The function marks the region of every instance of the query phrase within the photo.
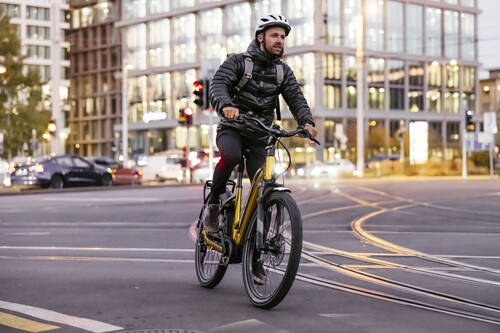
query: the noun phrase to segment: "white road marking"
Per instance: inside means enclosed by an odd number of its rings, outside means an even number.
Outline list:
[[[116,331],[124,328],[89,319],[67,315],[53,311],[31,306],[20,304],[3,301],[0,301],[0,308],[28,315],[35,318],[41,319],[46,321],[53,322],[75,327],[95,333],[102,333]]]
[[[41,201],[48,201],[59,202],[63,201],[68,202],[86,202],[84,203],[91,202],[138,202],[136,203],[143,202],[158,202],[165,200],[162,198],[136,198],[138,197],[130,198],[104,198],[106,197],[98,198],[88,198],[66,197],[56,197],[58,198],[51,197],[41,198]]]
[[[118,251],[147,252],[194,252],[194,249],[174,249],[152,248],[112,248],[90,247],[68,247],[36,246],[29,247],[27,246],[0,246],[0,249],[25,250],[61,250],[65,251],[69,250],[76,251]]]

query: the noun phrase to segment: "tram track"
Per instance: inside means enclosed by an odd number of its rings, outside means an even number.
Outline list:
[[[325,255],[335,255],[371,264],[378,267],[399,269],[412,273],[424,274],[447,280],[498,288],[500,283],[496,281],[438,270],[429,269],[373,258],[369,255],[354,253],[322,245],[304,241],[303,258],[325,269],[334,271],[358,280],[374,284],[413,295],[406,297],[399,295],[343,283],[309,274],[299,273],[297,279],[306,282],[331,288],[421,308],[429,310],[500,325],[500,307],[451,294],[387,278],[383,276],[374,274],[352,266],[340,264],[324,258]],[[383,197],[384,201],[371,202],[337,190],[333,193],[353,201],[353,205],[335,208],[336,210],[355,209],[362,207],[370,207],[374,210],[355,219],[350,224],[351,230],[358,238],[367,243],[396,255],[419,259],[425,261],[444,265],[446,270],[458,269],[495,275],[499,275],[500,271],[495,269],[461,262],[432,255],[397,245],[374,235],[362,226],[365,222],[376,216],[393,211],[403,211],[408,208],[418,206],[424,206],[436,209],[451,209],[449,208],[392,195],[376,190],[364,188],[357,188]],[[310,214],[304,215],[305,219],[331,213],[331,208]],[[392,208],[384,208],[379,205],[386,202],[396,203]],[[435,301],[419,300],[418,297],[423,297]]]

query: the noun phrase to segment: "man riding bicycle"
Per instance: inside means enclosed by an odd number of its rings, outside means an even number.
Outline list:
[[[267,134],[251,132],[243,128],[239,130],[224,124],[226,119],[235,119],[240,114],[251,112],[268,126],[272,124],[274,117],[274,111],[278,105],[278,94],[282,95],[298,124],[305,127],[312,138],[316,137],[317,132],[309,106],[290,67],[281,61],[284,51],[284,42],[291,29],[287,19],[281,15],[271,14],[263,17],[256,22],[254,39],[248,47],[247,52],[230,55],[214,74],[210,89],[210,102],[221,118],[217,130],[216,142],[222,157],[214,169],[211,193],[203,218],[203,223],[207,231],[213,233],[217,231],[218,227],[219,195],[225,192],[226,184],[232,171],[242,158],[242,151],[245,150],[247,172],[251,180],[265,160],[265,149]],[[253,66],[250,73],[245,73],[246,61],[251,61]],[[241,87],[240,80],[245,76],[245,83]],[[281,70],[282,78],[277,77]]]

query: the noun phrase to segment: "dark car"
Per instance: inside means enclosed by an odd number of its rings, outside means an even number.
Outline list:
[[[72,155],[59,155],[51,157],[34,158],[27,162],[14,165],[10,175],[12,186],[27,187],[60,188],[74,186],[112,186],[112,175],[106,168],[94,165],[80,157]]]
[[[94,156],[90,157],[86,157],[84,158],[95,165],[110,169],[113,181],[113,185],[137,185],[142,184],[143,178],[143,174],[141,170],[137,168],[131,168],[125,167],[120,163],[114,160],[113,158],[105,156]]]

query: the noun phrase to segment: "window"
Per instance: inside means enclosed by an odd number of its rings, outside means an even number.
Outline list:
[[[358,24],[356,16],[361,15],[362,9],[361,0],[352,0],[350,1],[344,1],[344,37],[345,39],[344,46],[354,48],[356,48],[356,42],[357,38],[356,35],[357,29],[359,24]]]
[[[475,39],[476,41],[475,32],[475,18],[473,14],[461,13],[461,55],[463,59],[470,60],[476,60],[475,45]]]
[[[427,67],[427,76],[428,90],[426,96],[426,107],[429,112],[441,113],[442,97],[442,66],[436,61],[433,62],[428,64]]]
[[[346,92],[347,96],[347,108],[357,108],[357,73],[356,60],[354,56],[345,56],[344,61],[344,68],[346,79],[347,88]]]
[[[166,66],[170,65],[170,21],[167,19],[160,20],[149,23],[148,27],[149,37],[148,54],[150,67]]]
[[[251,40],[253,39],[254,23],[251,19],[251,15],[246,15],[252,11],[249,3],[242,3],[240,4],[227,6],[224,13],[226,21],[226,37],[227,35],[226,45],[227,53],[237,53],[246,50]]]
[[[385,108],[385,90],[384,86],[385,80],[385,60],[381,58],[369,58],[367,66],[368,72],[367,76],[368,86],[368,102],[369,108],[373,109],[384,110]]]
[[[172,63],[177,64],[196,61],[195,29],[194,29],[196,22],[194,14],[186,14],[188,15],[179,16],[172,19],[172,30],[171,35],[173,46]]]
[[[200,57],[207,59],[220,59],[222,54],[222,44],[223,38],[222,34],[223,26],[222,28],[223,16],[221,8],[216,8],[216,9],[200,12],[200,21],[199,19],[200,27],[200,50],[201,48]]]
[[[424,72],[424,68],[423,63],[417,62],[412,62],[408,64],[409,83],[409,87],[408,100],[409,104],[410,112],[418,112],[423,111],[424,104],[423,101],[423,94]]]
[[[404,62],[400,60],[390,60],[387,62],[388,68],[389,94],[389,108],[392,110],[404,110],[404,96],[405,73]]]
[[[50,21],[50,9],[48,8],[29,6],[27,6],[26,11],[26,18],[29,19],[35,20]]]
[[[408,2],[406,10],[407,18],[406,22],[407,40],[407,52],[410,54],[422,55],[424,47],[423,46],[423,37],[424,33],[423,26],[423,7],[419,5],[409,4]]]
[[[388,17],[391,18],[387,20],[387,51],[393,52],[402,53],[404,49],[404,40],[403,5],[401,2],[389,1],[388,4]]]
[[[29,58],[36,59],[50,59],[50,47],[46,46],[28,45],[27,46],[27,55]]]
[[[442,35],[442,28],[441,21],[442,23],[441,15],[442,17],[441,9],[437,8],[428,7],[426,14],[426,32],[427,36],[426,43],[426,55],[430,56],[434,56],[438,57],[442,55],[442,45],[441,41]]]
[[[34,26],[28,25],[27,28],[27,32],[26,37],[30,39],[41,40],[50,40],[50,29],[47,27]]]
[[[315,57],[313,53],[305,53],[305,54],[287,57],[286,61],[293,70],[298,82],[301,87],[305,97],[309,104],[311,108],[315,108],[314,91],[314,71]]]
[[[323,103],[326,108],[332,109],[341,107],[342,86],[341,82],[342,74],[342,56],[333,54],[326,54],[323,59],[323,76],[324,80],[323,93]]]
[[[341,46],[342,42],[341,15],[341,4],[340,0],[327,0],[323,2],[324,7],[323,12],[325,16],[324,23],[324,27],[326,39],[326,44],[337,46]]]
[[[137,24],[127,29],[127,38],[128,56],[128,60],[135,70],[146,69],[146,54],[147,56],[146,47],[146,24]]]
[[[281,4],[281,0],[256,0],[254,5],[254,9],[255,17],[259,18],[270,13],[281,13],[282,11]],[[204,0],[205,2],[212,1],[214,0]]]
[[[366,43],[366,47],[371,50],[377,50],[379,51],[384,50],[384,33],[385,35],[383,17],[384,19],[384,1],[374,0],[365,0],[367,9],[366,8],[367,13],[365,16],[366,24],[365,37]]]
[[[314,35],[315,28],[314,21],[314,6],[311,6],[308,2],[301,0],[288,0],[287,3],[285,15],[289,21],[294,32],[288,36],[286,44],[288,47],[304,45],[310,45],[314,43],[315,36]]]
[[[457,58],[459,55],[459,34],[458,30],[459,20],[459,13],[456,11],[444,10],[444,33],[446,37],[444,40],[445,42],[444,47],[445,56],[449,58]]]

